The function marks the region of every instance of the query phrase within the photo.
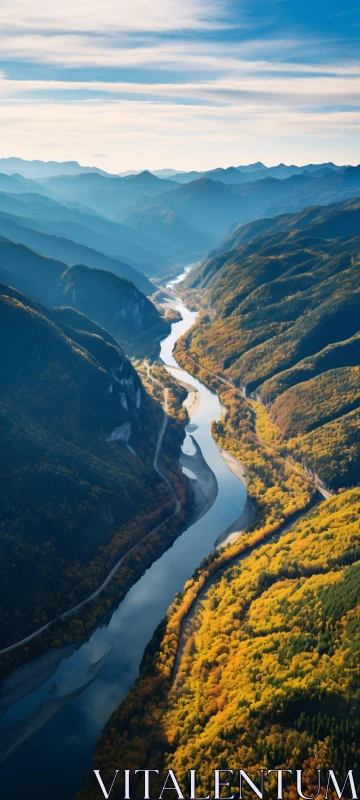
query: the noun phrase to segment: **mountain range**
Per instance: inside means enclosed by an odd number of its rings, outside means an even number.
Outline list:
[[[176,187],[176,183],[166,179],[161,180],[148,171],[144,171],[139,174],[122,177],[114,175],[103,175],[96,172],[90,173],[84,173],[67,176],[60,175],[42,180],[42,184],[46,190],[68,201],[86,201],[86,205],[95,211],[105,215],[111,219],[120,218],[124,210],[140,197],[151,197]]]
[[[147,295],[154,294],[154,285],[142,274],[129,265],[90,248],[72,241],[67,238],[40,232],[26,225],[26,221],[10,215],[3,216],[0,210],[0,234],[15,243],[23,244],[48,258],[61,260],[68,265],[84,264],[90,267],[96,267],[100,269],[109,270],[119,277],[124,279],[131,280],[138,289]],[[25,222],[21,226],[20,222]]]
[[[144,654],[137,681],[109,721],[97,745],[95,760],[110,787],[115,765],[199,770],[198,796],[204,796],[213,763],[241,764],[257,771],[263,764],[304,764],[312,774],[318,763],[339,763],[344,770],[359,767],[359,636],[360,298],[360,167],[338,166],[332,163],[267,167],[262,163],[181,174],[172,169],[119,176],[77,164],[3,159],[0,163],[0,486],[0,578],[1,647],[16,642],[92,595],[123,556],[128,558],[99,601],[51,635],[53,645],[83,641],[180,530],[188,509],[178,461],[183,433],[174,412],[172,389],[158,380],[165,372],[158,363],[159,341],[171,328],[156,304],[166,278],[179,273],[189,261],[198,261],[177,290],[198,312],[194,326],[176,343],[176,361],[217,391],[223,411],[210,429],[221,453],[240,461],[248,501],[225,548],[214,548],[177,595]],[[174,519],[174,491],[157,466],[160,449],[163,468],[169,471],[181,511]],[[79,798],[99,796],[92,776]],[[30,646],[31,655],[41,652],[44,642],[36,638]],[[309,779],[303,797],[312,797],[316,788]],[[29,657],[27,649],[13,658]],[[117,785],[113,797],[124,796]],[[11,653],[2,669],[11,667]]]
[[[76,161],[67,161],[63,162],[35,160],[31,161],[16,157],[0,158],[0,172],[11,174],[18,173],[27,178],[32,178],[37,179],[51,177],[58,175],[72,175],[87,172],[97,172],[104,175],[108,173],[96,167],[86,167],[82,166]]]
[[[85,254],[79,259],[72,244],[68,263],[74,264],[79,260],[91,266],[101,266],[101,254],[128,265],[149,278],[175,273],[177,268],[197,260],[220,243],[233,226],[260,218],[298,210],[315,203],[322,204],[344,200],[360,191],[360,168],[335,165],[331,163],[266,167],[261,161],[251,165],[181,173],[168,169],[152,173],[147,170],[119,176],[95,168],[81,167],[74,162],[57,163],[23,162],[19,159],[1,159],[5,171],[0,176],[0,210],[22,218],[12,221],[42,233],[66,239],[97,252]],[[60,248],[64,248],[64,242],[54,241],[54,256],[63,258]],[[49,254],[49,240],[39,243],[40,253]],[[127,275],[144,291],[138,277],[128,271]]]
[[[152,234],[139,236],[134,229],[119,222],[115,223],[79,203],[67,205],[58,200],[43,194],[34,193],[31,185],[31,191],[22,193],[0,192],[0,211],[4,217],[10,214],[13,221],[22,226],[69,239],[125,263],[143,273],[151,275],[170,262],[165,256],[165,247],[153,240]]]
[[[166,177],[171,177],[172,180],[181,183],[187,183],[200,178],[206,178],[214,180],[219,180],[225,183],[240,183],[259,180],[265,177],[274,177],[281,179],[297,174],[320,174],[325,171],[343,171],[345,167],[336,165],[332,162],[320,164],[309,164],[302,166],[281,164],[271,167],[267,167],[260,161],[250,165],[224,168],[218,168],[202,172],[195,171],[187,172],[177,172],[169,170],[166,171]],[[161,177],[160,173],[154,173]]]
[[[195,228],[208,237],[208,245],[215,236],[219,241],[232,226],[266,216],[273,216],[290,211],[296,211],[315,203],[324,205],[356,195],[360,190],[360,167],[349,167],[342,171],[331,171],[320,176],[303,173],[282,179],[267,177],[252,182],[248,181],[240,184],[225,184],[219,180],[213,180],[203,177],[146,201],[138,201],[125,220],[134,226],[161,225],[162,221],[170,214]]]

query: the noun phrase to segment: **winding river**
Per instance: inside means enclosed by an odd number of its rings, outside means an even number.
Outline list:
[[[175,542],[146,572],[131,589],[106,623],[98,626],[87,641],[76,649],[66,648],[60,662],[51,669],[46,669],[47,653],[43,658],[41,672],[37,661],[17,672],[19,683],[25,685],[25,690],[19,692],[13,677],[12,704],[6,709],[6,697],[0,697],[3,713],[0,719],[0,747],[1,793],[8,800],[18,800],[50,797],[54,800],[72,800],[81,787],[91,766],[91,757],[98,737],[110,715],[135,682],[144,649],[171,602],[176,592],[180,591],[195,569],[212,549],[217,538],[242,512],[246,498],[246,489],[224,463],[210,433],[211,421],[221,417],[221,409],[217,395],[188,373],[179,369],[172,354],[176,340],[193,325],[196,316],[174,295],[174,304],[182,316],[182,320],[172,325],[171,333],[161,344],[161,358],[174,375],[199,390],[201,396],[199,405],[189,425],[183,447],[184,454],[191,457],[195,452],[193,437],[217,480],[218,492],[214,503],[204,516],[189,526]],[[168,285],[172,290],[183,275]]]

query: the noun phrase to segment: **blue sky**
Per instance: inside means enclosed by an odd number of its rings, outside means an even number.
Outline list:
[[[45,159],[76,159],[85,164],[95,163],[111,171],[148,168],[202,169],[261,160],[268,164],[331,161],[359,163],[360,97],[360,4],[354,0],[241,0],[235,3],[224,0],[79,0],[13,0],[0,9],[0,73],[1,101],[0,154]]]

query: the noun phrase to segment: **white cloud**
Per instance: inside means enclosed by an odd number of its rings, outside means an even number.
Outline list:
[[[221,15],[225,23],[225,15],[220,4],[214,0],[156,0],[152,3],[147,0],[76,0],[61,0],[47,0],[46,4],[43,0],[13,0],[2,4],[0,10],[0,27],[5,31],[28,30],[51,32],[58,31],[90,31],[96,33],[107,31],[163,31],[203,29],[222,26]]]

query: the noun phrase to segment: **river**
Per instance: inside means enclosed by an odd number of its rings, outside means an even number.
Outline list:
[[[91,757],[99,735],[110,715],[135,682],[144,649],[173,599],[175,593],[180,591],[195,569],[212,549],[217,538],[242,512],[246,498],[246,489],[224,463],[210,433],[211,421],[221,417],[221,409],[217,395],[188,373],[178,368],[172,353],[176,340],[193,325],[196,315],[185,307],[179,298],[174,298],[174,303],[182,315],[182,321],[173,323],[171,332],[161,345],[161,358],[174,375],[199,390],[201,396],[199,405],[187,429],[182,451],[190,456],[196,452],[191,436],[196,440],[208,465],[216,476],[218,492],[214,503],[204,516],[186,529],[170,548],[154,563],[130,590],[106,623],[97,627],[86,642],[62,659],[51,675],[42,683],[9,707],[0,719],[1,793],[7,800],[32,800],[47,796],[54,800],[72,800],[81,787],[91,767]],[[36,673],[37,665],[34,661],[25,674]],[[182,279],[182,275],[168,285],[171,290]]]

